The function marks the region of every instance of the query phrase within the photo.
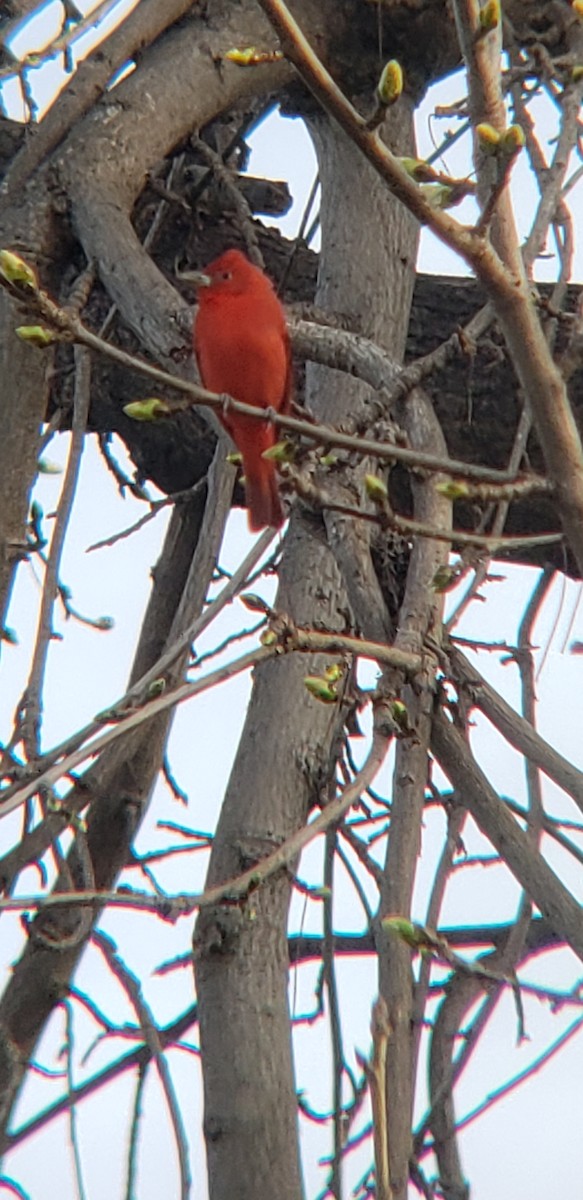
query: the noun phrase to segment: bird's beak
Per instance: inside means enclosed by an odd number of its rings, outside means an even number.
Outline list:
[[[176,274],[178,279],[182,282],[186,282],[197,288],[202,288],[209,287],[212,281],[210,276],[202,271],[188,271],[184,272],[177,272]]]

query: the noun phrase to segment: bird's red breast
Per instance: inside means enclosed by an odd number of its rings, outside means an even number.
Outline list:
[[[194,347],[203,384],[211,391],[225,393],[249,405],[285,412],[289,407],[291,396],[291,354],[284,310],[267,276],[238,250],[228,250],[204,269],[208,284],[198,287],[199,306],[194,329]],[[250,529],[257,530],[269,525],[279,529],[284,520],[274,463],[261,457],[278,439],[273,427],[235,413],[221,418],[242,456],[245,477]]]

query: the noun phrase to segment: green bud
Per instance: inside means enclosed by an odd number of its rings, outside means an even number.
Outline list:
[[[500,139],[500,148],[503,153],[509,156],[516,154],[524,147],[526,139],[524,132],[521,126],[517,124],[513,124],[503,133]]]
[[[224,58],[241,66],[253,65],[257,53],[255,47],[248,47],[243,49],[233,48],[225,53]]]
[[[433,208],[441,210],[451,207],[458,203],[461,198],[458,190],[445,184],[437,182],[420,185],[421,189],[425,197]]]
[[[338,697],[334,685],[330,683],[322,676],[306,676],[303,681],[306,688],[314,698],[324,703],[335,703]]]
[[[378,97],[382,105],[389,106],[395,103],[401,95],[403,90],[403,73],[402,68],[398,61],[393,59],[388,62],[383,69],[377,87]]]
[[[124,412],[129,418],[138,421],[151,422],[170,415],[172,411],[167,403],[160,399],[155,397],[151,397],[143,400],[131,402],[122,407]]]
[[[483,153],[489,155],[495,155],[498,151],[501,136],[495,128],[491,124],[485,123],[481,123],[476,126],[475,130],[479,146]]]
[[[386,483],[378,476],[371,474],[366,474],[364,478],[365,490],[368,498],[378,505],[384,505],[388,499],[388,489]]]
[[[453,501],[468,497],[471,492],[466,482],[458,480],[450,479],[436,484],[435,489],[439,494]]]
[[[413,948],[417,948],[421,941],[419,927],[405,917],[397,916],[388,916],[381,919],[381,926],[385,932],[391,932],[395,934],[408,945]]]
[[[54,343],[56,339],[55,334],[51,331],[40,325],[26,325],[20,326],[15,329],[16,336],[21,340],[29,343],[40,348],[44,348]]]
[[[243,593],[238,597],[244,606],[251,611],[267,614],[271,611],[269,606],[266,603],[261,596],[253,593]]]
[[[321,466],[325,467],[329,467],[335,465],[338,460],[338,454],[335,452],[330,452],[320,457],[319,461]]]
[[[441,954],[449,948],[446,940],[425,927],[401,916],[387,916],[381,920],[381,925],[384,931],[395,934],[413,950],[420,953]]]
[[[501,22],[501,11],[500,0],[488,0],[481,9],[479,15],[480,29],[483,34],[489,33],[497,28]]]
[[[223,57],[228,60],[242,66],[254,66],[264,64],[278,62],[284,60],[284,53],[280,50],[271,50],[261,51],[256,49],[256,47],[249,47],[242,49],[234,48],[226,52]]]
[[[111,723],[115,723],[119,721],[121,717],[120,712],[114,707],[102,710],[95,715],[95,721],[104,724]]]
[[[165,678],[161,677],[151,681],[147,689],[147,695],[150,700],[155,698],[165,692],[167,684]]]
[[[423,160],[406,156],[397,158],[397,160],[409,176],[416,182],[426,182],[435,179],[435,173],[431,167]]]
[[[460,568],[443,564],[436,571],[433,577],[431,585],[432,589],[438,594],[442,594],[446,593],[454,587],[459,577],[460,572]]]
[[[296,456],[296,449],[295,444],[288,440],[283,440],[276,443],[271,447],[264,451],[261,456],[264,459],[282,463],[293,462]]]
[[[576,83],[583,79],[583,64],[578,64],[572,68],[571,75],[571,82]]]
[[[408,711],[406,706],[401,700],[393,700],[390,705],[391,714],[397,725],[403,730],[408,731],[410,727],[408,717]]]
[[[57,464],[45,458],[38,460],[37,468],[39,474],[48,475],[58,475],[62,474],[62,468]]]
[[[37,288],[38,284],[36,273],[19,255],[9,250],[4,249],[0,251],[0,274],[10,283],[31,288]]]
[[[226,462],[237,467],[242,465],[242,455],[238,452],[231,452],[226,455]]]
[[[277,644],[278,640],[278,635],[273,629],[267,629],[260,635],[260,643],[264,646],[269,648]]]

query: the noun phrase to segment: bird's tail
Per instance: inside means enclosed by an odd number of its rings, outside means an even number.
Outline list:
[[[248,510],[248,521],[250,530],[255,532],[268,526],[278,529],[283,525],[285,518],[279,494],[276,470],[273,462],[254,456],[254,461],[244,461],[246,495]]]

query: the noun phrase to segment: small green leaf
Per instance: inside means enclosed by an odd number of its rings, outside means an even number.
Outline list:
[[[0,252],[0,274],[10,283],[32,288],[36,288],[38,284],[36,273],[30,265],[19,255],[7,249],[2,249]]]
[[[421,935],[420,928],[408,919],[401,916],[388,916],[381,919],[381,926],[385,932],[391,932],[395,934],[408,945],[413,948],[417,948],[424,940]]]
[[[364,478],[365,491],[370,500],[379,505],[384,505],[388,499],[388,489],[386,484],[383,479],[378,476],[371,474],[366,474]]]
[[[306,676],[303,681],[306,688],[314,698],[324,703],[335,703],[338,699],[335,686],[322,676]]]
[[[15,329],[16,336],[21,340],[39,348],[44,348],[54,343],[56,339],[55,335],[51,330],[39,325],[23,325]]]
[[[428,954],[444,956],[448,952],[449,948],[447,941],[427,928],[400,916],[387,916],[381,920],[381,925],[384,931],[394,933],[413,950],[423,955]]]
[[[286,463],[293,462],[296,456],[296,447],[294,443],[288,440],[283,440],[276,443],[271,447],[264,451],[261,456],[264,459],[282,463]]]
[[[340,663],[336,663],[328,665],[324,672],[324,678],[331,683],[335,683],[343,677],[344,669]]]
[[[226,459],[225,461],[231,465],[237,466],[241,466],[242,462],[242,455],[238,452],[231,452],[226,455]]]
[[[156,397],[153,397],[142,400],[128,403],[123,408],[124,413],[130,418],[137,421],[151,422],[170,415],[172,411],[168,404],[162,400]]]
[[[468,497],[471,492],[466,482],[458,480],[450,479],[436,484],[435,489],[439,494],[453,501]]]

